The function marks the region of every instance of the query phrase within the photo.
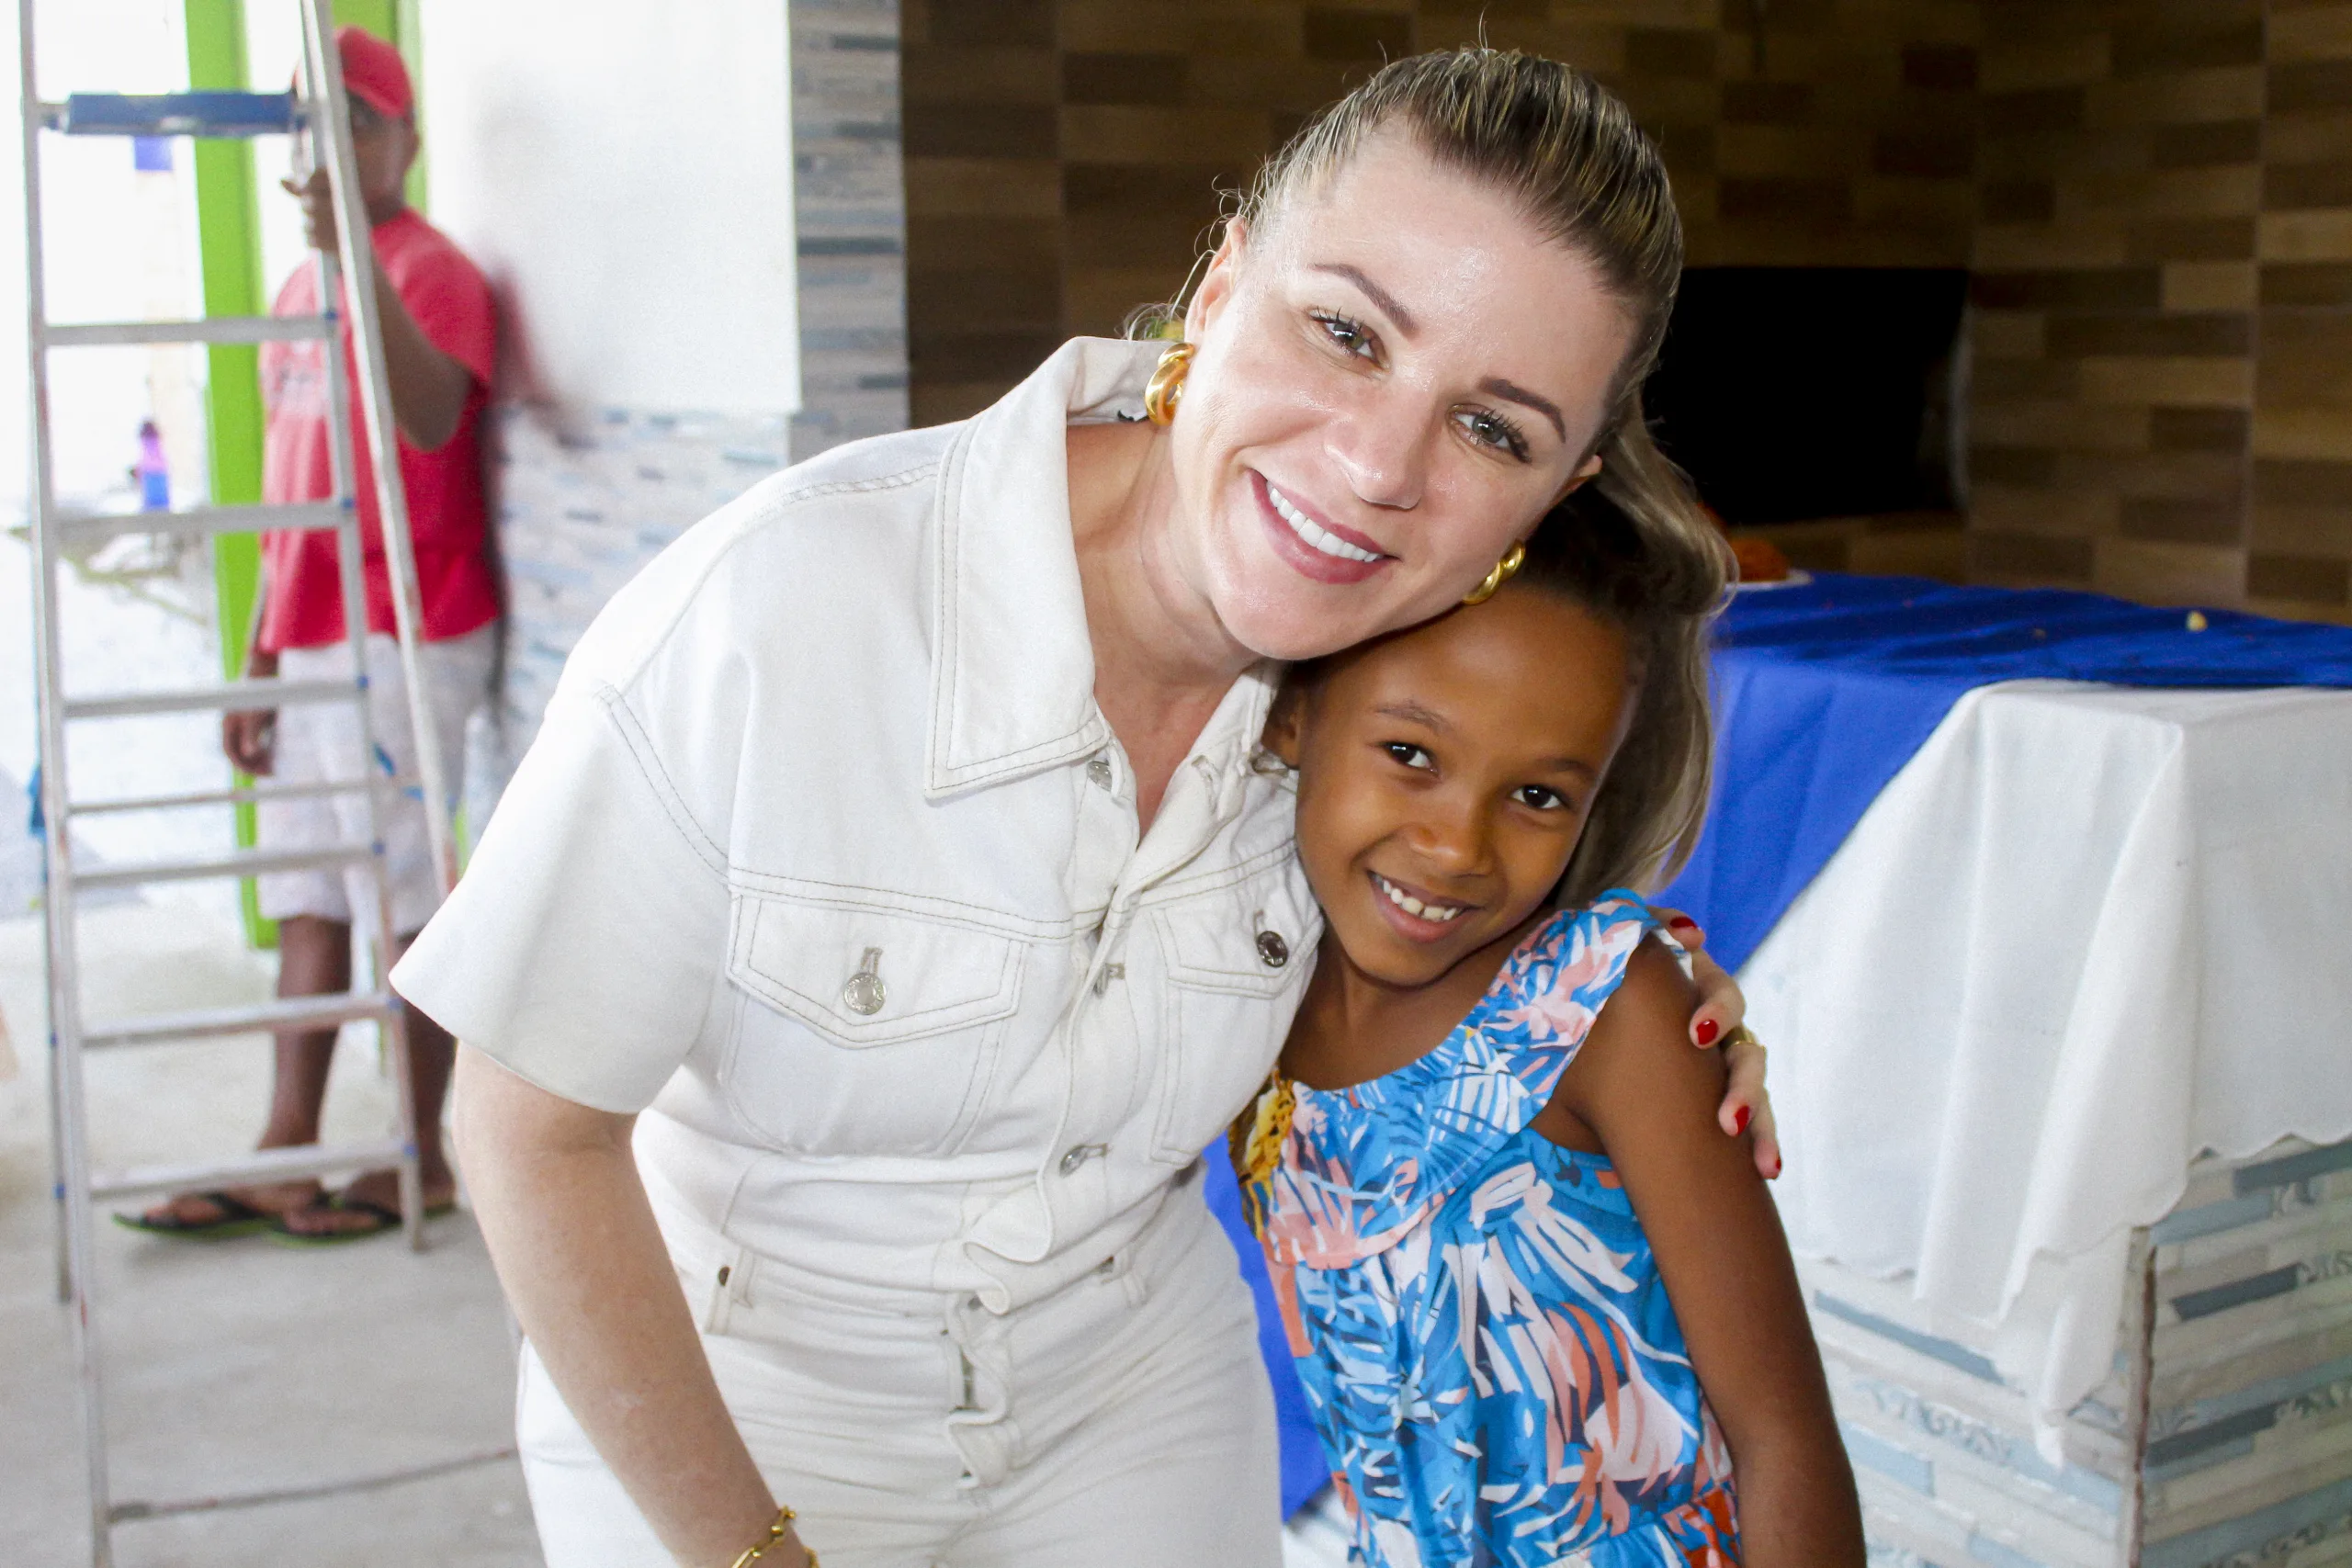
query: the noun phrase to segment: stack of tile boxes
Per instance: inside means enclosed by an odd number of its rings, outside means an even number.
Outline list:
[[[2352,1562],[2352,1143],[2315,1147],[2290,1140],[2247,1161],[2202,1160],[2174,1213],[2133,1239],[2115,1367],[2108,1381],[2071,1413],[2062,1431],[2064,1462],[2050,1463],[2034,1445],[2023,1394],[1996,1373],[1987,1342],[1969,1343],[1927,1332],[1903,1282],[1880,1282],[1826,1265],[1804,1270],[1836,1402],[1863,1494],[1872,1563],[1889,1568],[2312,1568]]]

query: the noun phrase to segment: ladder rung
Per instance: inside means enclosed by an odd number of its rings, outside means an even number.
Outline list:
[[[73,882],[76,890],[140,886],[146,883],[209,878],[243,878],[280,872],[356,864],[373,860],[372,849],[346,845],[334,849],[282,852],[243,851],[198,860],[112,866],[74,873]]]
[[[208,319],[106,323],[47,324],[40,329],[43,342],[50,348],[194,344],[259,344],[267,342],[322,340],[334,326],[329,318],[314,317],[226,317]]]
[[[422,788],[417,780],[404,775],[381,778],[294,784],[262,783],[248,787],[139,797],[119,797],[68,805],[69,813],[75,817],[220,805],[258,804],[271,801],[322,797],[356,793],[379,784],[395,791],[409,792]]]
[[[199,90],[157,96],[75,93],[61,103],[42,104],[42,121],[51,129],[68,135],[188,136],[226,139],[289,133],[300,126],[303,115],[294,94]]]
[[[301,504],[227,506],[109,514],[78,514],[59,519],[60,536],[73,543],[96,542],[119,536],[165,534],[198,536],[243,532],[330,529],[340,525],[353,513],[343,503],[329,502]]]
[[[213,1009],[110,1021],[85,1029],[82,1043],[88,1049],[158,1043],[172,1041],[266,1032],[272,1032],[321,1029],[351,1021],[389,1017],[399,1003],[390,993],[373,992],[284,998],[236,1008]]]
[[[131,716],[177,712],[209,710],[234,711],[273,709],[292,704],[358,700],[363,692],[356,680],[294,681],[268,678],[223,682],[199,687],[66,699],[63,707],[66,719]]]
[[[309,1145],[266,1150],[222,1161],[136,1167],[115,1172],[93,1172],[90,1182],[91,1196],[96,1200],[165,1190],[209,1190],[225,1187],[266,1184],[379,1166],[397,1165],[403,1148],[397,1139],[342,1145]]]

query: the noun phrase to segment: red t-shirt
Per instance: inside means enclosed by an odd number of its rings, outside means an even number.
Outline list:
[[[413,211],[406,210],[372,229],[376,254],[395,291],[429,342],[467,367],[474,376],[455,436],[432,453],[398,442],[421,592],[424,637],[436,641],[462,636],[496,618],[499,597],[489,555],[480,429],[495,362],[495,320],[488,281],[456,245]],[[328,500],[334,492],[323,343],[309,341],[263,344],[259,367],[266,415],[263,499],[273,504]],[[257,645],[266,651],[328,644],[345,638],[335,534],[332,530],[273,531],[264,538],[265,598]],[[349,374],[356,488],[364,547],[369,629],[391,635],[395,625],[346,310],[342,334]],[[315,315],[317,308],[316,264],[308,261],[288,277],[273,308],[277,316]]]

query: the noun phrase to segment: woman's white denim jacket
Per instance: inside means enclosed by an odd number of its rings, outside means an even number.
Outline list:
[[[545,720],[457,890],[394,975],[401,992],[463,1041],[526,1079],[578,1103],[639,1117],[638,1156],[659,1202],[822,1287],[968,1292],[1000,1313],[1121,1262],[1185,1173],[1267,1076],[1310,968],[1320,920],[1293,854],[1293,793],[1281,773],[1252,765],[1276,671],[1263,666],[1237,681],[1175,776],[1139,845],[1130,767],[1099,709],[1067,499],[1066,423],[1137,416],[1158,345],[1074,340],[990,410],[964,423],[857,442],[778,475],[690,530],[616,596],[572,653]]]

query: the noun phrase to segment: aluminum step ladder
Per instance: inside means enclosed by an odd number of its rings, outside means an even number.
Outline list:
[[[115,1502],[110,1495],[95,1295],[94,1205],[130,1194],[276,1182],[396,1164],[409,1244],[423,1247],[422,1195],[413,1105],[401,1010],[386,981],[391,898],[379,818],[406,786],[422,785],[432,854],[445,896],[456,870],[443,763],[422,695],[420,597],[398,462],[371,464],[419,762],[416,780],[387,780],[370,762],[377,750],[368,695],[362,537],[353,487],[352,417],[338,304],[345,296],[334,258],[316,255],[322,316],[54,325],[46,319],[40,171],[40,135],[248,137],[308,130],[329,176],[340,249],[355,279],[373,278],[372,247],[349,134],[348,105],[327,0],[300,0],[303,91],[277,94],[195,92],[152,97],[79,93],[56,103],[39,99],[34,54],[34,0],[18,0],[32,448],[31,510],[41,812],[44,822],[51,1115],[61,1224],[60,1294],[72,1302],[88,1471],[94,1563],[109,1568],[112,1527],[121,1521],[344,1488],[275,1489],[239,1498]],[[126,516],[74,515],[60,509],[53,489],[48,358],[52,352],[93,345],[269,343],[306,340],[324,344],[334,497],[305,505],[218,506]],[[69,694],[60,659],[59,579],[65,547],[129,533],[168,532],[186,536],[270,529],[333,529],[338,539],[342,594],[355,680],[238,680],[157,693]],[[103,1020],[85,1019],[76,956],[75,902],[85,893],[180,879],[241,878],[284,869],[371,868],[377,896],[374,952],[349,992],[236,1008]],[[87,1149],[84,1053],[258,1032],[326,1027],[373,1020],[384,1032],[398,1088],[398,1136],[372,1143],[279,1148],[221,1161],[92,1171]],[[67,725],[130,716],[270,708],[300,703],[354,704],[364,750],[356,783],[248,785],[178,795],[82,799],[71,793],[66,745]],[[368,841],[301,853],[253,850],[166,863],[75,868],[72,824],[96,813],[237,804],[356,792],[368,798]],[[348,290],[362,417],[372,453],[395,452],[395,427],[374,288]]]

